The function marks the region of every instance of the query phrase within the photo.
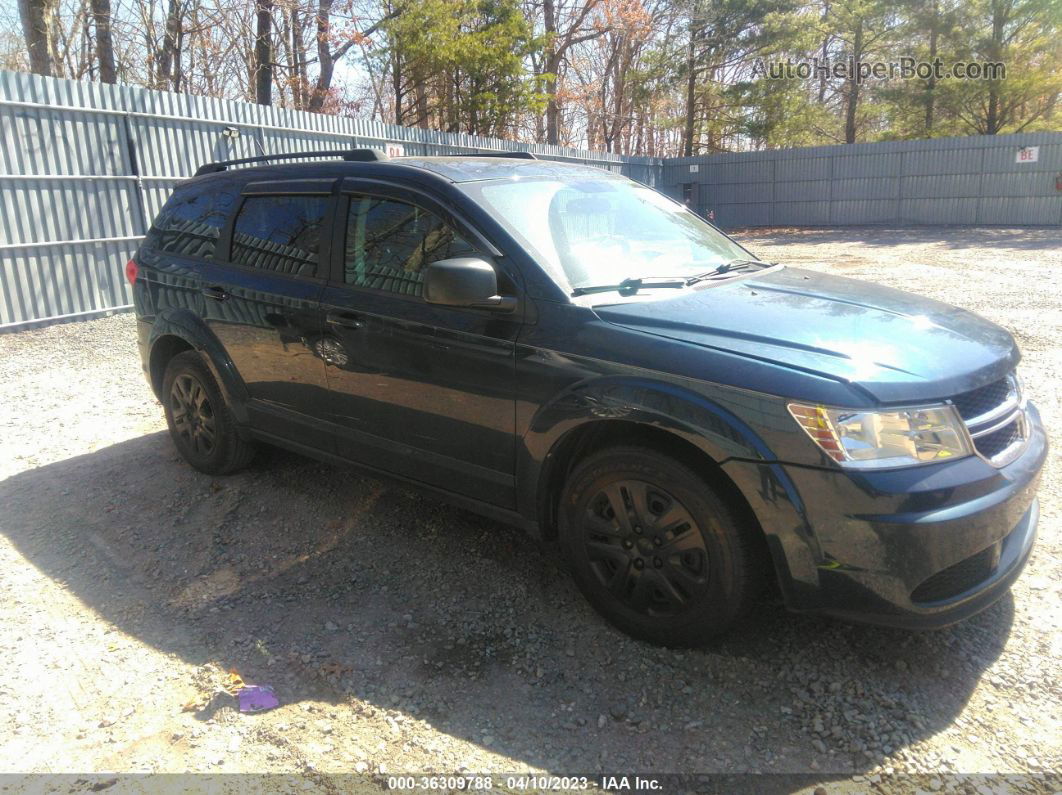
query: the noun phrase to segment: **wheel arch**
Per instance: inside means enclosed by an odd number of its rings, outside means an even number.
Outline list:
[[[518,455],[517,471],[522,513],[537,520],[544,536],[555,534],[555,505],[563,479],[578,460],[606,445],[635,441],[671,455],[719,484],[755,519],[741,491],[720,466],[729,459],[768,461],[774,456],[754,430],[726,408],[683,385],[641,377],[611,376],[576,383],[538,410],[530,422]]]
[[[247,391],[231,359],[218,339],[202,319],[188,310],[175,309],[165,311],[158,316],[153,326],[149,339],[149,375],[151,386],[157,397],[161,400],[162,383],[167,365],[174,356],[186,350],[195,350],[201,353],[233,415],[240,424],[247,421],[245,404]]]
[[[531,421],[516,455],[520,512],[536,524],[544,541],[557,538],[557,510],[563,482],[577,462],[596,450],[614,444],[642,444],[679,460],[713,484],[739,518],[752,530],[766,566],[785,593],[795,563],[803,572],[813,554],[805,527],[807,521],[794,488],[771,450],[755,430],[722,404],[680,385],[648,379],[615,376],[581,382],[540,408]],[[759,495],[762,479],[749,479],[747,471],[767,470],[765,477],[777,482],[774,502],[766,506]],[[814,566],[803,576],[815,578]]]
[[[621,419],[597,419],[580,424],[558,438],[543,463],[536,493],[536,509],[543,536],[551,539],[556,537],[556,512],[564,482],[577,464],[591,454],[611,446],[626,445],[643,446],[664,454],[680,462],[716,486],[729,505],[762,534],[758,519],[739,488],[721,467],[719,461],[687,437],[659,424]]]
[[[149,377],[152,388],[157,398],[162,399],[162,387],[166,368],[173,357],[186,350],[195,350],[194,346],[181,336],[167,333],[160,336],[152,342],[149,359]]]

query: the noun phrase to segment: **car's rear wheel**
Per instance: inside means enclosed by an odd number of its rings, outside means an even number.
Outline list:
[[[253,458],[255,450],[254,444],[239,437],[235,421],[224,400],[214,378],[197,351],[185,351],[173,357],[168,364],[163,380],[162,399],[168,427],[175,446],[188,463],[200,471],[210,474],[226,474],[245,467]]]
[[[649,448],[612,447],[593,454],[577,466],[566,482],[559,511],[561,541],[577,585],[596,610],[625,633],[650,642],[670,646],[696,646],[725,631],[755,597],[761,578],[753,528],[741,526],[733,510],[710,483],[683,464]]]

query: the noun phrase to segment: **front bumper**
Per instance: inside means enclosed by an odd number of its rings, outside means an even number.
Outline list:
[[[911,628],[936,628],[956,622],[987,608],[1005,593],[1023,569],[1034,543],[1039,509],[1035,495],[1048,444],[1037,410],[1028,406],[1030,437],[1026,448],[1016,460],[998,470],[977,456],[938,465],[874,472],[859,472],[775,464],[794,517],[803,527],[787,531],[767,527],[762,512],[773,522],[786,513],[780,506],[753,505],[767,531],[786,602],[791,609],[818,612],[857,621]]]

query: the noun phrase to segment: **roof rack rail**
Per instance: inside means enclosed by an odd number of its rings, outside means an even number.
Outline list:
[[[533,153],[528,151],[514,151],[510,152],[502,151],[482,151],[478,152],[471,152],[461,156],[476,157],[487,157],[506,158],[521,159],[538,160],[537,156]]]
[[[343,150],[321,150],[305,152],[283,153],[222,161],[210,162],[199,167],[195,172],[195,176],[225,171],[230,166],[254,163],[264,163],[284,159],[299,159],[315,157],[339,157],[345,161],[368,162],[389,160],[388,156],[385,151],[369,148]]]

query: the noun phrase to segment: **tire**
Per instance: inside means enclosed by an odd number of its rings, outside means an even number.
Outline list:
[[[576,584],[593,607],[617,628],[632,636],[659,645],[679,647],[698,646],[728,629],[750,604],[763,582],[754,529],[741,526],[728,504],[707,481],[685,465],[651,449],[639,447],[611,447],[587,457],[569,476],[562,494],[559,513],[560,541]]]
[[[186,461],[201,472],[213,475],[227,474],[246,467],[254,456],[256,449],[253,443],[240,438],[235,421],[212,374],[197,351],[184,351],[173,357],[168,364],[163,378],[162,401],[171,437],[176,447]]]

